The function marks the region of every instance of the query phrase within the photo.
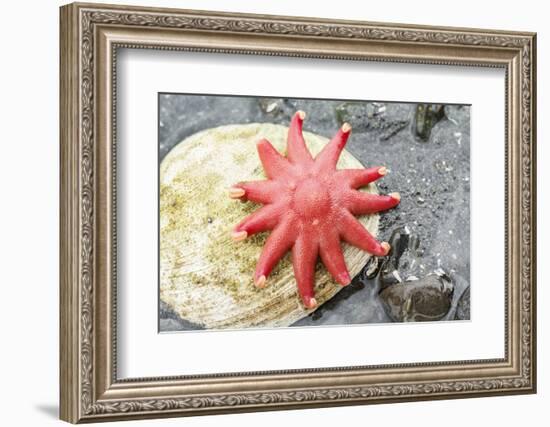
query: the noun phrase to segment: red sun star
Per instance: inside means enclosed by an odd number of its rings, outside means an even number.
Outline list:
[[[256,287],[265,287],[267,277],[281,258],[291,249],[293,267],[299,293],[305,307],[312,309],[317,306],[314,293],[314,277],[316,260],[319,256],[330,273],[338,283],[344,286],[351,282],[339,241],[343,240],[376,256],[384,256],[390,251],[390,245],[386,242],[379,243],[354,216],[374,213],[395,207],[400,201],[400,194],[380,195],[370,194],[358,191],[359,188],[384,176],[387,172],[385,167],[336,170],[336,164],[350,134],[351,126],[346,122],[332,139],[314,159],[304,143],[302,128],[305,113],[299,110],[291,120],[287,141],[287,157],[282,156],[265,138],[259,141],[256,148],[268,180],[242,182],[230,188],[230,197],[260,203],[265,205],[249,215],[234,228],[232,236],[235,241],[240,241],[251,235],[265,231],[271,230],[259,259],[254,276]]]

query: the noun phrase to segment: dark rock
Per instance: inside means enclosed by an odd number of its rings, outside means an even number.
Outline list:
[[[258,102],[261,110],[265,113],[274,115],[278,113],[282,108],[282,101],[277,99],[269,98],[259,98]]]
[[[388,122],[384,129],[381,133],[380,140],[385,141],[389,140],[391,138],[407,127],[409,124],[409,120],[396,120],[398,121]]]
[[[417,104],[414,119],[414,133],[421,141],[428,141],[430,137],[433,127],[441,120],[445,117],[445,110],[443,105],[435,104]]]
[[[374,256],[371,256],[367,262],[360,275],[364,279],[368,280],[373,279],[377,276],[382,265],[382,258]]]
[[[455,315],[455,319],[460,320],[470,320],[470,287],[468,286],[459,298]]]
[[[453,293],[453,284],[444,276],[433,273],[421,279],[394,284],[387,287],[379,294],[386,312],[393,321],[400,322],[423,321],[435,321],[444,318],[450,310]]]
[[[392,284],[398,283],[420,275],[418,258],[419,238],[414,234],[412,234],[408,226],[396,228],[392,233],[389,242],[392,248],[390,254],[385,258],[380,274],[380,279],[381,287],[383,288]]]
[[[386,312],[392,320],[400,322],[434,320],[440,320],[448,314],[452,304],[454,287],[452,279],[439,267],[430,274],[424,276],[423,271],[425,267],[420,263],[421,251],[419,251],[420,242],[417,235],[412,233],[408,226],[395,228],[389,241],[392,248],[391,252],[384,260],[379,274],[380,290],[379,296]]]
[[[184,319],[183,319],[165,303],[161,300],[159,303],[159,331],[162,332],[178,331],[187,330],[199,330],[204,329],[204,327]]]

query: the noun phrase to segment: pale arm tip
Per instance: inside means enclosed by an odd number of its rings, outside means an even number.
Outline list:
[[[262,138],[260,139],[256,142],[257,147],[258,146],[259,147],[266,144],[267,142],[269,145],[269,141],[267,139],[263,138]]]
[[[305,303],[306,308],[311,309],[312,309],[316,308],[318,304],[315,298],[309,298]]]
[[[246,239],[248,235],[249,234],[245,231],[235,231],[231,233],[231,235],[232,239],[236,242],[242,241]]]
[[[396,200],[399,201],[401,200],[401,197],[399,193],[397,192],[392,192],[394,193],[390,193],[389,196],[390,196]]]
[[[233,187],[229,189],[229,197],[233,199],[236,199],[240,198],[245,195],[245,190],[241,188]]]
[[[351,279],[350,275],[346,272],[345,272],[338,274],[337,280],[342,286],[346,286],[350,284],[351,283]]]
[[[264,275],[260,275],[255,281],[255,286],[259,288],[265,288],[266,284],[266,276]]]
[[[347,123],[347,122],[343,124],[341,128],[342,132],[347,133],[351,131],[352,127],[349,123]]]

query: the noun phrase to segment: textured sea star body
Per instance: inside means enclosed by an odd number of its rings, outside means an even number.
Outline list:
[[[385,167],[375,167],[364,169],[336,169],[337,162],[350,134],[351,126],[345,123],[332,139],[314,159],[307,148],[302,133],[302,127],[305,113],[299,110],[291,120],[287,141],[287,157],[282,156],[265,138],[257,143],[257,150],[267,178],[261,181],[240,182],[230,189],[230,197],[259,203],[264,205],[240,222],[233,230],[232,236],[235,241],[241,241],[254,234],[265,231],[271,231],[259,258],[254,275],[255,286],[264,287],[268,276],[279,261],[288,251],[292,251],[292,262],[299,294],[305,307],[312,309],[317,305],[314,293],[315,265],[319,256],[334,280],[344,286],[351,282],[340,244],[341,239],[375,256],[385,256],[391,248],[387,242],[378,242],[353,215],[372,214],[395,207],[400,201],[400,194],[381,195],[359,192],[359,188],[384,176],[387,172]]]

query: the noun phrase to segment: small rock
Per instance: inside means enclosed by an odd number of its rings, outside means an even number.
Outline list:
[[[428,141],[430,137],[433,127],[441,120],[445,117],[445,113],[444,106],[439,104],[418,104],[415,112],[413,130],[416,137],[423,141]]]
[[[271,98],[259,98],[258,102],[262,111],[269,114],[269,113],[273,113],[273,114],[278,112],[280,108],[279,102],[278,101]]]
[[[382,141],[386,141],[404,129],[409,125],[409,120],[397,120],[392,122],[387,122],[387,125],[382,133],[381,132],[380,138]]]

